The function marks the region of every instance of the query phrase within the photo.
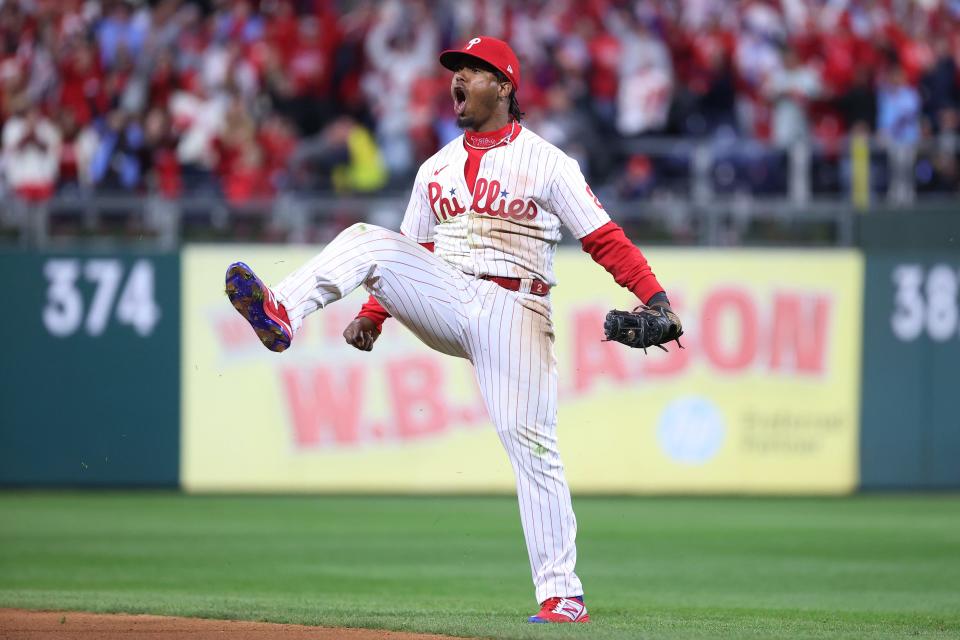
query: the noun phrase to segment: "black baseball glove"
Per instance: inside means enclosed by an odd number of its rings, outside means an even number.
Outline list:
[[[635,348],[641,348],[645,352],[648,347],[657,347],[665,351],[664,343],[676,341],[679,347],[684,348],[678,339],[683,334],[682,325],[678,317],[666,303],[655,303],[650,306],[641,304],[632,311],[611,310],[606,316],[604,327],[606,341],[616,341]]]

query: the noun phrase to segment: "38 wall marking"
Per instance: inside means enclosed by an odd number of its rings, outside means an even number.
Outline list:
[[[47,281],[46,303],[42,311],[42,319],[45,327],[55,337],[68,337],[82,329],[89,335],[98,336],[104,334],[112,313],[119,323],[131,326],[138,335],[146,337],[151,334],[161,315],[154,294],[155,271],[152,262],[142,258],[133,263],[124,282],[124,263],[118,259],[98,258],[94,259],[50,259],[44,265],[43,273]],[[83,282],[93,285],[93,293],[88,302],[84,298],[84,292],[89,286],[81,286]]]
[[[937,342],[944,342],[958,336],[960,325],[960,302],[957,297],[960,286],[960,276],[956,267],[940,263],[926,270],[922,265],[912,264],[897,265],[893,270],[892,279],[895,287],[891,323],[893,334],[902,341],[911,342],[924,335]]]

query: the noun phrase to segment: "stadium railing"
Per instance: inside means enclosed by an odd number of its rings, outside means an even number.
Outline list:
[[[829,148],[799,142],[787,150],[751,141],[717,136],[711,139],[645,137],[620,141],[614,156],[618,173],[594,189],[610,214],[640,240],[712,246],[777,244],[847,246],[853,244],[856,215],[867,210],[932,210],[956,207],[957,186],[931,183],[932,157],[941,152],[933,142],[916,147],[898,147],[863,138],[848,138]],[[147,242],[169,249],[184,241],[324,242],[353,222],[364,221],[398,229],[409,191],[387,191],[369,195],[342,195],[292,190],[272,198],[236,204],[209,193],[170,199],[154,194],[82,192],[57,196],[42,204],[25,204],[8,195],[0,208],[0,243],[45,246],[76,242],[93,243]],[[622,169],[635,160],[643,170],[633,175]],[[586,169],[596,169],[585,151]]]

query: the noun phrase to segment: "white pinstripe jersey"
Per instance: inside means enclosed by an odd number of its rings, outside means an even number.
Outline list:
[[[434,242],[436,255],[468,274],[540,279],[554,286],[553,258],[561,236],[562,223],[578,240],[611,220],[588,185],[576,161],[526,128],[522,129],[513,141],[486,151],[481,159],[474,189],[471,194],[465,175],[465,165],[468,157],[462,135],[445,146],[420,166],[401,227],[403,234],[419,242]]]

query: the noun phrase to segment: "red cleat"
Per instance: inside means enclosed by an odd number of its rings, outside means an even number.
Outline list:
[[[528,622],[535,623],[586,623],[590,621],[587,609],[584,604],[582,596],[568,598],[555,597],[545,600],[541,605],[541,610],[535,615],[528,618]]]

